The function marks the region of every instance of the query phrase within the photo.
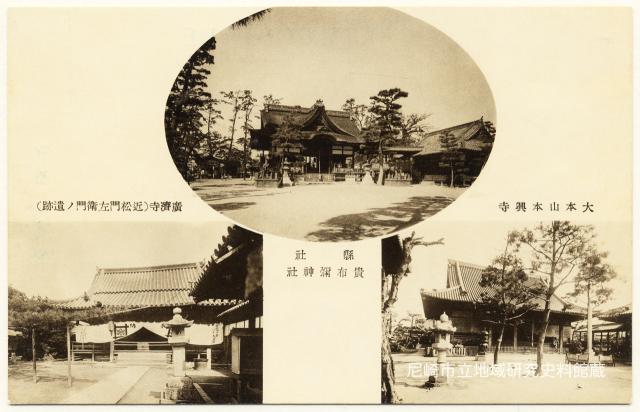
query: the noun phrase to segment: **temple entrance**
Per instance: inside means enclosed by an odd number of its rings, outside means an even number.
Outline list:
[[[171,349],[166,337],[158,334],[144,327],[142,327],[130,335],[114,340],[114,354],[117,362],[131,364],[165,364],[170,361]]]
[[[305,155],[309,157],[315,158],[311,166],[307,168],[307,173],[331,173],[332,167],[332,142],[328,136],[315,136],[309,143],[305,152]]]

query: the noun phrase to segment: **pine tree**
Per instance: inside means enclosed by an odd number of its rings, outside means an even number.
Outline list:
[[[408,97],[408,93],[398,88],[392,88],[379,91],[377,95],[369,97],[371,102],[368,110],[372,117],[370,130],[365,133],[365,138],[371,143],[375,144],[377,148],[379,160],[379,171],[378,184],[384,185],[384,162],[383,147],[401,138],[402,119],[402,115],[400,111],[402,107],[398,102],[399,99]]]
[[[205,118],[203,114],[210,101],[211,96],[207,89],[208,77],[211,73],[209,69],[214,63],[213,51],[216,47],[216,41],[213,36],[200,48],[194,54],[183,67],[176,79],[172,87],[167,100],[165,112],[165,132],[170,153],[178,170],[186,181],[190,182],[194,178],[189,169],[189,161],[199,157],[197,150],[205,136],[202,130]]]

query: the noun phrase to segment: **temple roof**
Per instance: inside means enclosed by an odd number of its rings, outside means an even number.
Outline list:
[[[450,259],[447,266],[447,281],[445,289],[433,290],[427,290],[421,289],[421,295],[423,300],[428,299],[433,299],[456,302],[480,303],[482,298],[482,293],[490,293],[490,289],[485,287],[481,287],[480,283],[485,266],[482,266]],[[554,294],[551,299],[551,310],[555,312],[562,312],[578,314],[585,314],[584,309],[578,307],[566,301]],[[536,303],[538,311],[544,309],[544,299],[538,298]],[[529,280],[533,287],[534,282],[543,282],[542,278],[530,277]]]
[[[301,139],[310,140],[319,136],[329,137],[333,142],[359,144],[366,142],[357,125],[348,113],[343,111],[325,110],[323,102],[319,100],[311,107],[307,108],[299,106],[273,105],[267,105],[261,112],[261,129],[251,131],[253,146],[257,145],[259,140],[270,137],[289,115],[293,117],[293,121],[301,126]]]
[[[80,309],[100,305],[104,307],[133,308],[142,307],[162,307],[192,305],[196,303],[189,293],[203,270],[203,263],[187,263],[183,264],[126,268],[98,268],[97,272],[89,289],[84,296],[57,302],[60,307],[70,309]],[[237,300],[217,299],[198,303],[207,306],[221,306],[235,304]]]
[[[456,139],[463,149],[473,151],[481,151],[483,146],[488,140],[485,134],[486,130],[483,118],[447,128],[434,131],[427,134],[425,136],[419,145],[422,147],[422,150],[413,156],[423,156],[443,152],[442,142],[441,144],[440,136],[445,133],[451,133]]]
[[[325,110],[323,102],[319,100],[312,107],[306,108],[299,106],[273,105],[269,105],[261,111],[261,124],[263,128],[270,124],[277,126],[281,125],[288,114],[291,114],[297,122],[303,126],[316,119],[324,114],[338,129],[342,133],[356,136],[360,134],[360,130],[347,112],[343,111]]]
[[[611,309],[604,311],[597,312],[596,316],[601,319],[614,322],[622,322],[626,321],[630,322],[632,315],[632,304],[628,304],[622,306]]]

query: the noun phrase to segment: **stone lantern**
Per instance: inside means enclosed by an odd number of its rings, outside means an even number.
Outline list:
[[[289,165],[289,161],[285,158],[284,157],[282,171],[282,176],[281,187],[283,187],[292,186],[293,184],[289,176],[289,169],[290,169]]]
[[[173,317],[170,321],[162,323],[162,326],[170,330],[170,335],[168,341],[172,348],[173,377],[170,377],[165,390],[165,398],[172,400],[190,400],[193,390],[193,383],[191,378],[185,376],[185,370],[186,346],[189,341],[185,333],[186,328],[191,326],[194,322],[182,318],[180,307],[173,308]]]
[[[436,377],[436,384],[447,384],[447,377],[444,370],[447,360],[447,352],[453,346],[450,342],[451,336],[456,330],[449,318],[447,314],[443,312],[439,319],[435,321],[435,323],[433,331],[435,335],[435,343],[432,344],[432,348],[437,352],[438,375]]]

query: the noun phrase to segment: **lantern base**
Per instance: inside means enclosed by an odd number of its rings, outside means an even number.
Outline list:
[[[193,385],[193,380],[189,377],[184,376],[182,377],[171,377],[169,378],[164,391],[164,398],[173,401],[193,401],[197,400],[195,389]]]

